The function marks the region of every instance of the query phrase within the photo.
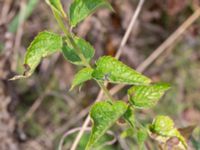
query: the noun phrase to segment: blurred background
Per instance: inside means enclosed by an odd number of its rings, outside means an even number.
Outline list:
[[[99,91],[99,87],[93,82],[89,82],[79,89],[68,92],[73,78],[76,72],[80,69],[65,61],[62,55],[58,53],[50,57],[44,59],[38,67],[36,71],[30,78],[16,81],[9,81],[8,79],[15,75],[23,73],[23,58],[27,48],[35,36],[41,31],[46,30],[61,33],[61,31],[56,23],[51,11],[44,1],[38,0],[0,0],[0,150],[52,150],[56,148],[61,137],[65,132],[76,127],[80,127],[88,113],[89,107],[94,101]],[[136,117],[142,123],[150,123],[155,116],[159,114],[168,115],[174,119],[177,127],[186,127],[190,125],[196,125],[189,143],[191,150],[200,150],[200,45],[200,18],[184,32],[183,36],[179,38],[160,56],[156,60],[150,67],[145,70],[144,74],[150,77],[154,81],[163,81],[171,83],[172,87],[161,100],[156,107],[150,110],[136,111]],[[134,68],[138,66],[190,16],[200,3],[199,0],[146,0],[141,12],[138,20],[124,49],[120,58],[123,62]],[[94,60],[103,55],[115,55],[120,43],[138,3],[138,0],[110,0],[115,11],[114,13],[106,9],[99,10],[93,15],[88,18],[77,27],[74,32],[87,40],[95,47],[95,58],[92,63],[95,64]],[[132,135],[125,138],[121,133],[126,129],[126,125],[115,125],[112,129],[116,135],[117,141],[112,145],[107,145],[98,149],[106,150],[139,149],[137,146],[136,137]],[[78,149],[83,150],[88,138],[89,133],[86,133],[81,140]],[[116,99],[126,99],[125,95],[128,87],[115,94]],[[76,133],[66,139],[65,145],[65,149],[69,149],[73,141]],[[147,149],[157,149],[156,143],[149,139],[146,143]],[[112,139],[109,135],[103,137],[99,144],[100,145]],[[70,4],[70,0],[63,0],[64,9],[67,10]],[[113,86],[109,84],[109,89]]]

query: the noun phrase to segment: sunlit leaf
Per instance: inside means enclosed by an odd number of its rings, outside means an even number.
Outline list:
[[[179,145],[176,145],[181,149],[187,150],[187,144],[185,139],[181,134],[175,127],[173,120],[167,116],[157,116],[153,121],[149,128],[150,130],[154,135],[153,137],[158,141],[163,143],[167,143],[171,138],[175,138],[176,137],[180,141]]]
[[[90,43],[89,43],[83,39],[78,37],[74,37],[74,41],[76,45],[77,45],[88,62],[90,62],[90,61],[94,55],[94,48],[92,47]],[[80,58],[77,54],[76,51],[78,50],[74,49],[74,47],[69,43],[64,43],[62,50],[63,53],[65,58],[72,63],[78,65],[83,65],[83,64]]]
[[[111,5],[106,1],[108,0],[94,0],[96,1],[92,0],[73,0],[73,1],[70,7],[70,22],[72,27],[74,27],[80,22],[85,19],[85,18],[91,14],[97,9],[101,7],[107,7],[111,9],[112,9]]]
[[[117,101],[112,104],[110,102],[106,101],[103,102],[99,102],[94,104],[92,107],[90,112],[90,116],[93,122],[92,130],[91,133],[90,138],[87,145],[86,150],[88,150],[98,141],[113,124],[126,112],[127,108],[127,104],[121,101]]]
[[[150,79],[145,76],[144,76],[126,65],[114,58],[110,56],[102,56],[96,63],[96,67],[92,75],[96,80],[102,80],[100,81],[106,80],[112,83],[119,83],[133,85],[148,84],[152,81]]]
[[[53,9],[53,11],[57,12],[60,16],[66,17],[66,13],[64,12],[63,7],[60,1],[61,0],[45,0],[48,5]]]
[[[32,42],[28,48],[26,53],[24,63],[25,71],[23,75],[16,76],[10,80],[14,80],[16,79],[29,77],[34,71],[42,59],[43,58],[54,53],[59,51],[62,47],[62,38],[60,35],[50,32],[45,31],[40,33],[39,33]]]
[[[78,72],[75,76],[73,80],[72,85],[70,90],[71,90],[76,86],[77,86],[91,79],[92,79],[92,75],[91,75],[93,71],[93,69],[91,68],[84,68]]]
[[[158,101],[170,87],[170,85],[166,83],[155,83],[157,84],[146,85],[142,85],[134,86],[128,90],[129,100],[132,105],[137,108],[150,108],[154,106],[155,106]]]

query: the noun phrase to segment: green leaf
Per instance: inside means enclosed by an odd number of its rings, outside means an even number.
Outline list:
[[[78,37],[74,37],[74,41],[77,46],[79,47],[82,52],[82,53],[88,62],[90,62],[90,61],[94,55],[94,49],[91,45],[91,44],[87,42],[83,39]],[[72,63],[78,65],[83,65],[83,64],[80,58],[77,54],[76,52],[77,50],[73,48],[73,47],[69,42],[68,44],[64,43],[62,50],[63,53],[65,58]]]
[[[72,27],[74,27],[80,22],[85,19],[85,18],[91,14],[97,9],[101,7],[107,7],[111,9],[112,11],[112,9],[111,5],[106,1],[108,0],[74,0],[71,5],[70,8],[70,23]]]
[[[112,104],[107,101],[103,101],[105,102],[98,102],[93,105],[90,112],[90,116],[93,122],[92,130],[91,133],[90,138],[86,147],[86,150],[88,150],[98,141],[113,124],[126,112],[128,106],[124,102],[120,101],[117,101]]]
[[[47,4],[51,7],[53,11],[57,12],[60,16],[66,17],[67,16],[63,9],[63,7],[60,1],[61,0],[45,0]]]
[[[32,75],[32,74],[40,62],[42,58],[52,54],[56,52],[62,48],[62,38],[60,35],[50,32],[45,31],[40,33],[39,33],[32,42],[28,48],[26,53],[24,63],[25,71],[23,75],[20,75],[16,76],[10,80],[14,80],[22,78],[26,78]]]
[[[81,84],[84,83],[84,82],[89,80],[92,79],[92,75],[93,69],[91,68],[85,68],[81,70],[76,74],[72,83],[71,89],[69,90],[71,90],[76,86]]]
[[[101,57],[96,63],[96,67],[92,75],[96,80],[102,80],[100,81],[106,80],[112,83],[119,83],[133,85],[148,84],[152,81],[150,79],[145,76],[142,75],[131,68],[127,66],[121,62],[114,58],[110,56],[103,56],[105,57]]]
[[[148,136],[148,132],[147,132],[146,128],[140,128],[137,132],[137,138],[140,148],[140,150],[144,149],[144,143],[146,140]]]
[[[170,138],[177,137],[181,143],[180,147],[185,148],[183,149],[187,149],[187,144],[185,139],[177,129],[175,128],[173,120],[169,117],[168,116],[164,116],[160,115],[161,116],[158,116],[154,119],[152,123],[149,127],[149,130],[153,133],[157,135],[156,140],[161,141],[159,142],[164,142],[166,143]]]
[[[166,83],[155,83],[157,84],[148,85],[144,85],[134,86],[128,90],[129,100],[131,104],[135,107],[140,108],[150,108],[154,106],[155,106],[158,101],[170,87],[170,85]]]
[[[135,130],[135,128],[134,130],[131,126],[131,128],[128,128],[123,131],[120,135],[121,138],[125,138],[129,137],[134,138]]]
[[[135,128],[135,118],[133,109],[129,106],[127,110],[123,116],[124,118],[133,129]]]

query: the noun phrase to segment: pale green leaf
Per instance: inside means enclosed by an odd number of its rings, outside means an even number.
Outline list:
[[[134,130],[135,126],[135,117],[133,109],[129,106],[127,110],[123,116],[126,121],[127,123],[128,121],[128,123]]]
[[[129,67],[124,64],[116,59],[110,56],[103,56],[105,57],[101,57],[96,63],[96,67],[92,75],[96,80],[106,80],[112,83],[117,83],[133,85],[148,84],[152,81],[151,80],[145,76],[142,75],[136,71]]]
[[[140,128],[139,130],[138,128],[137,135],[137,140],[140,147],[140,150],[143,150],[144,148],[144,143],[148,137],[148,133],[146,129],[147,128]]]
[[[74,41],[76,45],[77,45],[88,62],[90,62],[90,61],[94,55],[94,48],[91,46],[92,45],[83,39],[78,37],[74,37]],[[74,49],[74,48],[70,43],[66,44],[66,42],[63,46],[62,51],[64,55],[65,58],[72,63],[78,65],[83,65],[83,64],[80,58],[77,54],[76,51],[78,50]]]
[[[112,9],[111,5],[106,1],[108,0],[73,0],[73,1],[70,7],[70,23],[72,27],[74,27],[80,22],[85,19],[85,18],[91,14],[97,9],[101,7],[107,7],[111,9]]]
[[[70,90],[71,90],[76,86],[77,86],[91,79],[92,79],[92,75],[91,75],[93,71],[93,69],[91,68],[84,68],[78,72],[75,76],[73,80],[72,85]]]
[[[178,145],[179,147],[183,149],[187,149],[187,144],[185,139],[178,130],[179,129],[176,129],[173,121],[170,117],[166,116],[159,115],[161,116],[158,116],[154,119],[152,123],[149,127],[150,132],[154,134],[154,137],[157,141],[166,143],[170,138],[177,137],[181,143],[181,144]]]
[[[137,108],[150,108],[154,106],[155,106],[158,101],[170,87],[169,84],[165,83],[155,83],[157,84],[147,85],[142,85],[134,86],[128,90],[129,100],[132,105]]]
[[[66,17],[66,13],[64,12],[63,7],[60,0],[45,0],[47,4],[51,7],[53,11],[57,12],[60,16]]]
[[[134,138],[135,130],[135,129],[131,127],[126,129],[120,134],[121,139],[122,138],[126,138],[129,137]]]
[[[29,77],[34,71],[40,62],[42,58],[52,54],[59,51],[62,47],[62,38],[60,35],[50,32],[45,31],[40,33],[39,33],[32,42],[28,48],[26,53],[24,63],[25,71],[23,75],[16,76],[10,80],[14,80],[16,79]]]
[[[113,124],[126,112],[128,106],[127,105],[127,104],[121,101],[117,101],[112,104],[107,101],[103,101],[105,102],[98,102],[93,105],[90,112],[90,116],[93,122],[92,130],[91,133],[90,138],[87,145],[86,150],[88,150],[98,141]]]

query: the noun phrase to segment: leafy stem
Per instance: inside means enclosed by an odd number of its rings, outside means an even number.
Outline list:
[[[63,22],[63,21],[59,15],[54,11],[53,12],[53,13],[55,17],[55,18],[63,32],[64,32],[67,38],[65,42],[69,42],[73,47],[74,48],[76,53],[79,57],[84,65],[89,68],[92,68],[91,65],[90,65],[81,51],[81,50],[78,45],[77,45],[72,37],[72,33],[70,31],[73,31],[71,30],[69,31],[67,27],[66,29],[66,27]],[[104,85],[104,84],[96,80],[95,80],[99,86],[103,91],[106,96],[112,101],[114,100],[114,99],[107,89]]]
[[[114,101],[114,99],[106,87],[103,83],[96,80],[95,80],[100,87],[106,95],[111,101]]]

